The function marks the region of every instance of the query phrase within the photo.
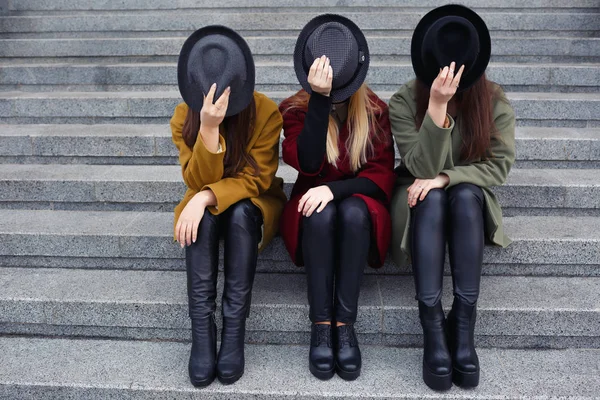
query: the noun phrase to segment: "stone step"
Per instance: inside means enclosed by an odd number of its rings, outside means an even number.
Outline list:
[[[0,297],[0,318],[3,334],[20,334],[110,337],[129,339],[189,339],[189,325],[186,289],[186,273],[182,271],[63,270],[39,268],[0,268],[0,275],[5,283]],[[480,346],[507,347],[600,347],[600,278],[513,277],[482,277],[481,294],[478,302],[477,335]],[[250,316],[247,323],[247,340],[251,343],[306,344],[310,327],[306,294],[306,277],[300,274],[258,274],[254,283]],[[419,345],[421,329],[418,320],[417,303],[414,298],[413,278],[409,276],[366,276],[362,284],[356,328],[368,344]],[[451,304],[452,290],[451,279],[445,279],[443,304],[448,308]],[[79,334],[68,335],[76,328]]]
[[[182,181],[180,166],[131,166],[16,164],[0,164],[0,208],[113,211],[171,211],[182,198],[186,188]],[[597,169],[515,169],[509,176],[507,184],[494,190],[507,216],[527,215],[600,216],[600,183]],[[289,194],[297,175],[296,170],[282,163],[277,174],[285,180],[284,190]]]
[[[144,92],[137,92],[47,92],[41,93],[19,92],[0,92],[0,124],[38,123],[167,123],[172,115],[175,106],[182,101],[178,91]],[[518,124],[530,126],[569,126],[583,128],[600,127],[600,93],[531,93],[513,92],[507,95],[515,110]],[[278,103],[295,93],[278,91],[264,93]],[[378,95],[387,102],[393,93],[378,91]]]
[[[134,63],[143,62],[158,62],[163,61],[176,62],[182,45],[189,32],[185,32],[177,37],[128,38],[121,35],[115,38],[44,38],[22,39],[0,39],[0,57],[8,58],[8,62],[17,58],[21,64],[21,58],[33,58],[35,62],[44,63],[44,58],[49,57],[54,59],[67,58],[67,62],[81,63],[80,57],[84,57],[89,61],[96,61],[107,57],[111,63],[120,59]],[[554,37],[550,36],[537,38],[525,37],[514,38],[508,37],[495,37],[492,41],[492,62],[514,62],[518,63],[531,62],[538,63],[583,62],[587,63],[600,62],[600,38],[566,37]],[[290,63],[297,36],[289,35],[284,37],[276,36],[245,36],[257,62],[265,61]],[[400,61],[409,62],[411,34],[399,36],[367,36],[373,62]]]
[[[10,2],[10,11],[73,11],[137,10],[216,9],[225,11],[229,9],[246,9],[250,8],[254,10],[269,9],[296,9],[301,10],[305,8],[347,8],[351,9],[360,8],[366,8],[378,10],[382,8],[433,8],[445,3],[452,3],[448,0],[368,0],[345,0],[342,4],[337,0],[304,0],[300,2],[289,0],[256,0],[249,2],[242,0],[225,0],[218,2],[207,0],[123,0],[117,2],[109,1],[85,0],[55,0],[51,2],[44,0],[21,0]],[[597,0],[571,0],[567,3],[560,0],[534,0],[524,3],[519,0],[463,0],[461,4],[478,9],[533,9],[538,12],[543,12],[549,9],[589,9],[595,12],[598,8]]]
[[[173,212],[136,212],[29,210],[12,210],[0,209],[0,267],[37,267],[103,269],[112,268],[142,270],[180,270],[184,268],[183,258],[184,252],[173,240]],[[490,275],[600,276],[600,217],[522,216],[505,218],[506,232],[515,242],[506,249],[488,246],[484,253],[484,273]],[[302,272],[291,261],[281,238],[276,238],[259,256],[259,272]],[[411,272],[409,268],[398,268],[389,260],[385,267],[376,272],[394,274]]]
[[[594,399],[600,390],[597,361],[600,351],[593,349],[541,350],[480,349],[479,354],[482,367],[480,387],[467,391],[454,387],[449,392],[435,392],[427,388],[421,378],[422,350],[362,345],[363,369],[359,379],[349,384],[337,377],[325,382],[313,378],[307,367],[307,346],[247,345],[245,374],[235,385],[225,386],[217,382],[199,391],[190,385],[187,373],[187,362],[189,355],[189,344],[165,342],[15,338],[0,338],[0,346],[5,362],[0,364],[0,396],[25,400],[75,398],[79,400],[112,399],[155,399],[159,397],[174,400],[203,398],[207,400],[252,399],[294,399],[313,400],[325,398],[334,399],[457,399],[467,397],[471,399],[496,399],[500,398],[523,399],[533,398]]]
[[[177,90],[176,63],[116,64],[27,64],[0,65],[0,91],[101,91],[138,90],[142,91]],[[495,63],[490,65],[487,75],[489,79],[501,84],[506,91],[600,92],[600,64],[583,64],[579,65],[559,64],[553,65],[543,64]],[[299,86],[293,66],[290,62],[280,63],[261,62],[256,65],[257,91],[297,90]],[[366,80],[373,90],[392,91],[404,82],[414,79],[414,72],[411,63],[387,62],[389,63],[372,63]]]
[[[101,32],[118,32],[122,36],[129,32],[160,32],[164,35],[168,31],[190,33],[199,26],[216,24],[229,26],[242,32],[284,32],[290,34],[297,34],[307,22],[314,18],[317,12],[284,12],[280,10],[273,12],[249,12],[245,10],[241,12],[226,12],[219,9],[214,11],[208,10],[186,10],[185,14],[178,10],[137,10],[131,13],[122,11],[61,15],[43,13],[39,15],[15,16],[8,18],[0,18],[0,30],[4,37],[32,33],[40,35],[58,33],[93,32],[97,35]],[[600,28],[600,12],[558,12],[554,13],[494,12],[482,11],[481,15],[490,30],[496,32],[523,32],[530,35],[535,34],[545,36],[552,32],[562,32],[572,37],[582,33],[589,35],[597,35]],[[427,10],[415,12],[371,9],[364,11],[354,12],[338,11],[348,17],[365,31],[386,32],[411,32]]]
[[[0,163],[57,164],[137,164],[178,165],[178,152],[171,139],[171,133],[168,125],[128,125],[110,124],[88,125],[67,124],[63,125],[0,125]],[[578,168],[583,169],[600,168],[600,129],[545,128],[527,127],[517,127],[516,134],[517,160],[515,168]],[[396,150],[396,160],[400,159]]]

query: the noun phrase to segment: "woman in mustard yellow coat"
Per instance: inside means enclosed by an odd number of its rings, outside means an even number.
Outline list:
[[[275,177],[279,162],[279,140],[282,127],[282,118],[275,103],[262,94],[254,92],[254,65],[248,45],[237,33],[225,27],[205,27],[194,33],[185,43],[180,54],[178,69],[179,88],[185,102],[177,106],[171,121],[173,140],[178,149],[183,178],[188,188],[182,201],[175,209],[175,238],[186,250],[186,261],[189,311],[192,327],[192,346],[189,364],[189,373],[192,384],[199,387],[207,386],[217,377],[224,384],[234,383],[243,375],[245,323],[249,311],[252,287],[257,263],[258,252],[274,237],[286,198],[282,188],[282,180]],[[223,325],[220,350],[217,357],[217,337],[215,320],[219,238],[224,238],[225,248],[224,260]]]

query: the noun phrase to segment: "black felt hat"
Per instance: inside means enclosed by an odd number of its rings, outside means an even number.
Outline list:
[[[204,95],[208,93],[212,84],[216,83],[217,85],[214,101],[218,99],[227,87],[232,87],[226,117],[237,114],[249,105],[253,97],[255,82],[255,64],[249,46],[239,34],[230,28],[215,25],[203,27],[192,34],[185,42],[181,50],[178,62],[178,86],[183,99],[192,110],[198,111],[202,109]]]
[[[294,66],[297,77],[301,85],[310,94],[312,90],[308,82],[309,70],[315,59],[324,55],[329,57],[334,75],[332,85],[331,97],[333,102],[345,101],[358,90],[365,80],[369,64],[369,51],[366,39],[358,26],[349,19],[339,15],[331,14],[324,14],[314,18],[303,28],[297,40],[294,53]]]
[[[464,6],[451,4],[434,9],[425,15],[420,21],[414,31],[411,44],[411,59],[416,76],[427,85],[431,85],[439,73],[439,69],[455,61],[457,71],[464,63],[465,69],[460,82],[458,92],[463,91],[473,85],[484,73],[490,60],[491,50],[491,41],[489,31],[483,19],[472,10]]]

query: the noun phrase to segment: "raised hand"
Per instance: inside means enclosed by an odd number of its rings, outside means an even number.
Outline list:
[[[329,96],[332,88],[333,72],[329,58],[324,55],[322,57],[315,59],[309,71],[308,78],[308,83],[310,84],[312,91],[321,94],[325,96]]]
[[[218,100],[213,104],[215,92],[216,92],[216,84],[213,84],[208,93],[204,98],[203,106],[200,113],[201,125],[202,126],[208,129],[218,128],[225,116],[228,106],[229,96],[232,90],[228,86]]]
[[[447,104],[455,94],[458,88],[461,77],[464,70],[464,65],[459,69],[458,73],[454,74],[456,63],[452,62],[449,67],[447,66],[442,69],[432,84],[430,92],[430,101],[438,105]]]

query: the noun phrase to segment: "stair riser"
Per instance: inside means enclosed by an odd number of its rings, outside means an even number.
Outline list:
[[[151,31],[191,31],[203,25],[225,25],[237,30],[288,31],[290,36],[297,34],[307,22],[320,13],[313,12],[288,14],[282,13],[259,13],[253,12],[239,13],[207,12],[190,10],[184,13],[177,11],[141,12],[127,13],[119,12],[108,15],[76,15],[63,16],[51,15],[18,17],[0,20],[0,30],[7,33],[85,32],[112,31],[112,32]],[[595,31],[599,29],[598,14],[588,13],[575,14],[567,13],[492,13],[482,12],[481,15],[491,31],[568,31],[572,30],[585,31]],[[424,12],[408,13],[387,12],[379,13],[368,12],[358,13],[340,12],[366,31],[373,29],[380,30],[410,29],[416,26]]]
[[[50,64],[42,66],[5,66],[0,68],[0,90],[51,91],[84,91],[93,90],[102,91],[114,89],[127,90],[168,90],[177,91],[176,65],[147,66],[139,65],[116,66],[54,65]],[[544,65],[526,66],[514,66],[492,65],[488,70],[487,76],[491,80],[500,84],[508,91],[512,87],[529,88],[533,91],[581,91],[586,89],[590,91],[600,91],[600,68],[593,66],[565,66],[551,67]],[[300,89],[293,67],[286,65],[269,66],[265,65],[257,65],[257,91],[291,91]],[[372,65],[366,80],[374,90],[385,91],[394,91],[403,83],[414,79],[413,67],[409,65],[394,65],[388,66]]]
[[[35,39],[0,40],[0,57],[69,57],[160,56],[177,56],[186,36],[176,38],[90,39],[55,39],[42,41]],[[546,56],[563,57],[567,60],[572,57],[589,57],[589,63],[600,58],[600,39],[570,38],[495,38],[492,42],[492,61],[506,61],[507,57],[512,57],[518,62],[524,62],[522,56],[538,57],[542,59]],[[286,62],[290,62],[295,46],[296,37],[271,38],[267,37],[248,37],[247,41],[255,56],[268,56]],[[372,61],[382,61],[410,56],[411,35],[401,37],[390,37],[368,38],[370,52]]]
[[[87,121],[122,123],[167,123],[172,115],[175,106],[181,102],[178,92],[166,92],[159,98],[154,93],[144,98],[141,92],[138,97],[127,98],[120,96],[113,97],[102,94],[96,97],[93,93],[81,98],[77,97],[69,98],[40,98],[33,94],[30,98],[18,97],[0,98],[0,123],[81,123]],[[534,100],[527,98],[513,98],[509,92],[508,96],[515,111],[519,125],[534,126],[546,125],[561,126],[590,127],[600,126],[600,115],[597,111],[600,106],[600,98],[587,100],[567,99],[546,99]],[[269,94],[274,101],[281,102],[286,93]],[[381,97],[385,102],[389,100],[389,92],[384,92]]]

